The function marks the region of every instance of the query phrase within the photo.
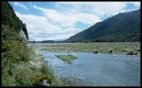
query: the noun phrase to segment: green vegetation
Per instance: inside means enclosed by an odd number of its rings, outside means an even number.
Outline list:
[[[12,31],[16,31],[18,33],[20,30],[21,32],[21,28],[23,30],[28,40],[28,33],[26,28],[26,24],[23,23],[16,15],[13,9],[10,5],[10,4],[6,2],[2,2],[2,24],[6,26],[10,26],[8,27],[13,28]]]
[[[120,13],[105,20],[101,22],[99,22],[94,25],[93,25],[87,29],[75,35],[74,35],[65,41],[66,42],[140,42],[140,38],[141,34],[140,29],[140,9],[138,10],[126,13]]]
[[[1,58],[2,64],[2,86],[40,86],[44,86],[44,84],[40,84],[43,80],[47,80],[49,86],[56,85],[54,84],[58,85],[58,79],[55,75],[52,68],[48,66],[44,65],[47,64],[44,60],[42,56],[35,52],[36,50],[31,46],[28,47],[27,45],[28,35],[27,31],[26,26],[15,14],[13,9],[8,2],[2,2],[2,37],[2,60]],[[27,40],[23,39],[23,36],[18,33],[21,31],[22,31],[25,33]]]
[[[45,84],[42,84],[43,79],[44,80],[47,80],[49,86],[56,86],[61,84],[58,77],[56,75],[53,70],[50,66],[47,66],[47,63],[46,63],[41,55],[35,53],[35,49],[33,47],[29,47],[28,51],[28,55],[23,52],[22,54],[19,53],[19,47],[11,47],[11,44],[18,46],[17,43],[12,42],[12,44],[10,43],[9,45],[11,50],[8,51],[10,52],[3,53],[2,68],[2,86],[45,86]],[[20,54],[22,56],[23,54],[23,58],[18,56]],[[9,43],[5,44],[4,45],[4,46],[8,44]],[[28,56],[25,56],[26,55]]]
[[[47,44],[42,47],[42,50],[44,50],[56,52],[86,52],[101,53],[122,53],[127,54],[127,52],[132,51],[132,52],[136,52],[136,54],[140,54],[140,42],[100,42],[102,43],[96,42],[98,43],[59,43],[51,44]]]
[[[32,79],[34,82],[33,81],[34,86],[57,86],[61,85],[61,82],[59,78],[54,72],[53,68],[52,67],[47,65],[47,63],[43,63],[45,64],[42,64],[41,68],[35,73],[39,72],[40,73],[33,76],[35,77],[32,77]],[[43,81],[46,81],[46,83],[43,83]]]
[[[72,63],[70,62],[78,57],[76,57],[70,54],[66,55],[65,55],[59,54],[61,55],[57,55],[55,56],[62,60],[70,64]]]
[[[14,85],[20,86],[20,84],[24,86],[25,85],[29,86],[27,85],[32,83],[27,83],[30,81],[26,79],[30,76],[30,73],[28,77],[27,75],[29,71],[30,70],[26,67],[23,68],[23,66],[26,66],[26,63],[30,60],[29,49],[28,49],[26,40],[22,40],[24,39],[19,35],[19,32],[22,28],[23,30],[23,24],[15,14],[12,8],[7,2],[3,2],[2,5],[2,38],[2,86],[16,86]],[[26,27],[24,30],[26,31]],[[28,34],[27,37],[28,39]],[[18,80],[21,79],[23,80]]]

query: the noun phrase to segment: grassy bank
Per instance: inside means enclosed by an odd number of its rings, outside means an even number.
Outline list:
[[[57,55],[55,56],[62,60],[70,64],[72,63],[70,62],[78,57],[76,57],[70,54],[66,55],[65,55],[59,54],[61,55]]]
[[[21,47],[19,46],[20,42],[12,41],[10,41],[14,43],[9,43],[8,41],[3,43],[3,50],[9,49],[6,53],[6,51],[1,54],[3,54],[2,63],[2,86],[49,86],[60,85],[59,81],[58,76],[54,73],[53,68],[47,65],[47,62],[45,62],[43,56],[38,53],[36,53],[36,49],[35,51],[34,47],[28,47],[24,54],[24,51],[22,51],[22,53],[20,53],[19,48],[22,50],[22,47],[25,51],[26,46],[26,45],[21,46]],[[47,82],[42,82],[45,81]],[[14,46],[16,47],[13,47]]]
[[[36,47],[30,46],[29,47],[31,50],[31,54],[30,52],[31,58],[31,60],[29,64],[31,68],[32,69],[36,71],[35,73],[36,73],[32,78],[33,82],[33,86],[57,86],[61,85],[61,83],[58,76],[57,75],[54,71],[52,67],[48,65],[48,62],[44,60],[44,58],[40,53],[39,55],[39,51],[34,48]]]
[[[45,46],[41,49],[46,51],[61,52],[87,52],[102,53],[122,53],[131,55],[132,54],[136,54],[134,55],[140,54],[140,42],[99,42],[101,43],[95,42],[97,43],[52,43],[45,45],[43,45]]]

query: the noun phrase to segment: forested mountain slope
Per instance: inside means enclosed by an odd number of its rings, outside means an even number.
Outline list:
[[[116,42],[131,42],[140,41],[140,35],[141,37],[140,30],[140,8],[139,10],[131,11],[133,12],[120,13],[101,22],[99,22],[87,29],[73,36],[66,40],[66,42],[91,42],[102,41],[107,42],[111,41]]]

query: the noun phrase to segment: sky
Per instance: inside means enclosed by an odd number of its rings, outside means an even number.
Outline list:
[[[95,24],[115,15],[119,13],[129,12],[135,10],[140,9],[140,2],[136,2],[132,1],[128,2],[103,2],[56,2],[39,2],[41,1],[35,2],[20,2],[12,1],[10,2],[9,2],[12,6],[16,14],[26,25],[29,36],[29,40],[41,41],[44,40],[63,40],[67,39],[72,36],[86,29]]]

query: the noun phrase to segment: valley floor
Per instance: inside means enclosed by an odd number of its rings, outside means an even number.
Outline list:
[[[61,77],[60,82],[62,82],[62,86],[75,86],[73,85],[80,86],[91,86],[89,85],[96,86],[139,86],[140,84],[140,73],[139,75],[140,61],[140,42],[117,42],[109,43],[111,42],[107,42],[103,43],[36,43],[32,44],[45,58],[51,66],[53,66],[56,73]],[[77,57],[77,58],[70,61],[72,63],[66,63],[69,59],[71,57],[70,55]],[[108,53],[110,54],[105,54]],[[123,55],[126,54],[128,55]]]
[[[42,47],[41,45],[42,50],[46,51],[59,52],[87,52],[102,53],[118,53],[130,55],[140,55],[140,42],[97,42],[95,43],[42,43]],[[37,44],[36,45],[40,46],[41,43]]]

